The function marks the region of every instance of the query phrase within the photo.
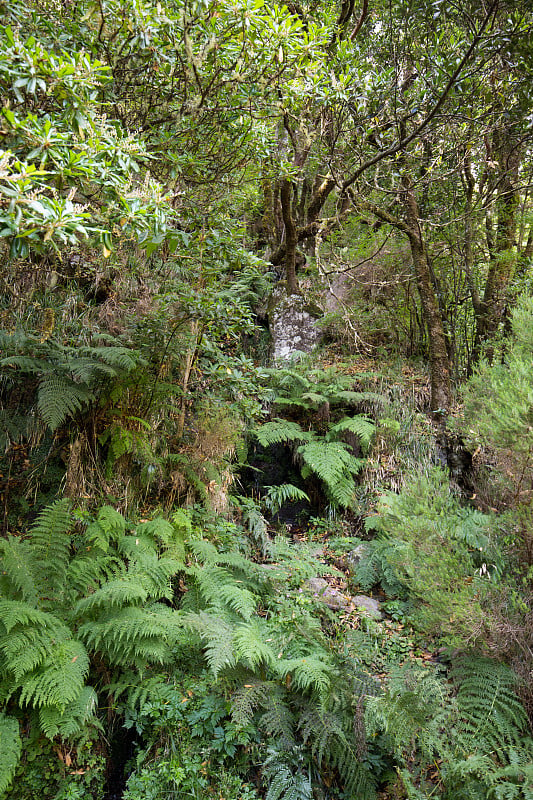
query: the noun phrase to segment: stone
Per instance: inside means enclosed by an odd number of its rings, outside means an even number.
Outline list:
[[[352,603],[351,598],[332,587],[323,578],[316,577],[306,580],[305,587],[321,600],[332,610],[346,609],[350,607]]]
[[[316,320],[319,314],[317,310],[310,305],[302,295],[292,295],[288,296],[275,293],[269,312],[269,326],[272,337],[274,361],[288,360],[296,351],[310,353],[321,337],[321,331],[316,325]]]
[[[364,556],[367,548],[367,544],[363,543],[354,548],[343,557],[342,560],[346,567],[350,572],[354,572],[357,567]]]
[[[363,610],[365,615],[378,619],[382,618],[379,601],[373,598],[363,595],[356,595],[351,598],[351,602],[355,609]]]

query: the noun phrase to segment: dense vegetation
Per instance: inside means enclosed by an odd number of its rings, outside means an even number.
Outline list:
[[[165,798],[240,800],[532,800],[533,768],[533,457],[532,140],[533,15],[528,0],[381,0],[269,3],[258,0],[35,0],[0,2],[0,499],[0,800],[161,800]],[[293,308],[317,320],[319,347],[272,365],[272,338],[277,313]]]

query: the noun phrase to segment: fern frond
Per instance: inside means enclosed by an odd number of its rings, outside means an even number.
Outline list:
[[[0,650],[4,657],[5,668],[12,673],[16,682],[20,681],[26,673],[30,672],[44,662],[53,649],[56,643],[71,639],[71,632],[57,617],[34,608],[27,603],[8,600],[0,600],[0,629],[4,627],[5,633],[0,634]]]
[[[25,705],[31,704],[35,707],[48,706],[54,706],[63,711],[69,703],[78,698],[84,685],[85,678],[89,669],[89,658],[86,651],[81,642],[71,639],[55,644],[52,648],[45,662],[31,674],[25,676],[20,696],[20,704]]]
[[[86,534],[86,538],[93,546],[98,548],[106,553],[110,544],[117,541],[125,533],[126,523],[122,515],[111,506],[105,505],[99,509],[96,520],[87,527]]]
[[[294,747],[296,743],[295,736],[295,717],[288,705],[286,692],[278,685],[272,687],[268,697],[268,702],[264,712],[261,716],[258,723],[260,728],[269,736],[277,739],[281,742],[282,746],[288,750]]]
[[[265,447],[275,444],[294,442],[311,442],[315,437],[313,433],[302,429],[298,423],[281,419],[276,419],[266,423],[254,431],[255,436],[260,444]]]
[[[40,376],[37,405],[40,415],[53,432],[77,412],[84,408],[95,399],[95,394],[87,385],[77,384],[71,379],[66,376],[48,370]]]
[[[367,452],[370,446],[372,438],[376,429],[375,423],[366,417],[360,415],[352,418],[345,417],[341,421],[330,427],[328,437],[334,434],[336,437],[340,433],[347,430],[355,434],[359,439],[363,452]]]
[[[268,783],[268,789],[265,800],[312,800],[313,796],[312,784],[309,774],[305,775],[294,763],[294,750],[290,755],[273,750],[269,750],[269,755],[263,766],[263,774]]]
[[[221,601],[246,620],[250,620],[256,609],[257,599],[253,593],[246,589],[233,584],[224,584],[219,587],[216,600]]]
[[[4,793],[10,785],[21,756],[22,748],[22,743],[19,730],[19,721],[0,712],[0,795]]]
[[[331,664],[321,660],[315,656],[307,656],[303,657],[290,659],[281,659],[277,661],[276,668],[279,674],[286,680],[290,675],[291,684],[295,685],[301,691],[315,690],[320,695],[324,695],[329,688],[333,672],[333,668]]]
[[[78,601],[74,608],[74,616],[83,616],[95,611],[116,607],[120,608],[130,604],[143,603],[148,597],[148,592],[140,583],[137,575],[127,574],[121,577],[107,581],[94,592]]]
[[[273,682],[259,679],[251,676],[244,685],[233,694],[231,699],[232,705],[231,715],[233,721],[237,727],[245,727],[250,724],[257,709],[262,706],[266,706],[269,695],[275,685]]]
[[[67,499],[57,501],[46,508],[40,513],[31,529],[31,544],[36,557],[39,561],[40,594],[46,596],[53,595],[65,588],[65,577],[71,550],[71,539],[70,532],[71,524],[70,505]]]
[[[0,588],[2,588],[2,594],[7,595],[19,594],[22,599],[37,606],[37,594],[34,580],[32,558],[32,549],[29,543],[17,537],[10,536],[6,539],[0,539]]]
[[[307,468],[314,473],[324,482],[333,501],[341,506],[348,507],[352,501],[355,484],[352,475],[358,473],[365,462],[352,456],[348,451],[346,445],[340,442],[312,441],[299,447],[297,451]]]
[[[119,608],[114,612],[104,613],[95,621],[89,621],[80,626],[78,634],[88,648],[101,651],[110,663],[120,665],[129,663],[142,668],[151,663],[168,663],[172,658],[171,645],[177,640],[183,619],[179,613],[159,603],[155,603],[150,606],[142,608],[134,607]]]
[[[73,736],[83,730],[86,726],[98,723],[95,714],[97,707],[97,695],[92,687],[84,686],[76,699],[69,703],[62,709],[52,706],[42,706],[39,710],[39,720],[41,729],[46,737],[51,739],[58,735],[65,737]]]
[[[206,660],[215,677],[224,669],[235,665],[236,660],[234,646],[234,627],[221,617],[204,611],[196,613],[188,613],[183,618],[184,626],[196,632],[204,644]]]
[[[479,752],[487,754],[494,753],[502,763],[509,762],[511,752],[522,748],[528,725],[526,712],[516,693],[517,678],[510,668],[505,665],[486,658],[464,658],[455,663],[452,669],[452,678],[458,684],[457,703],[461,721],[459,738],[457,744],[468,752],[474,747]]]
[[[260,666],[273,666],[276,661],[276,655],[267,640],[269,632],[265,625],[257,618],[246,624],[237,625],[234,632],[234,643],[236,654],[253,670]]]
[[[266,486],[267,492],[263,500],[267,509],[273,513],[277,513],[284,504],[290,502],[306,501],[311,502],[306,492],[290,483],[285,483],[278,486]]]

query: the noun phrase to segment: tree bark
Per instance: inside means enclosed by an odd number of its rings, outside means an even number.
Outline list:
[[[497,217],[495,233],[489,215],[487,219],[487,226],[489,257],[489,267],[484,291],[477,314],[476,326],[475,359],[479,358],[483,344],[494,338],[502,321],[506,304],[508,287],[512,277],[515,261],[513,254],[516,244],[517,214],[519,206],[519,191],[517,187],[520,161],[520,146],[511,130],[505,128],[494,131],[492,145],[492,157],[497,158],[498,172],[495,206]],[[493,346],[488,346],[487,355],[491,361],[493,353]]]
[[[414,270],[424,318],[428,333],[431,394],[431,408],[434,412],[447,410],[451,402],[450,364],[443,322],[431,275],[431,268],[425,243],[419,221],[418,205],[410,180],[404,179],[406,219]]]
[[[283,219],[285,231],[285,254],[284,259],[287,290],[288,294],[296,294],[300,291],[296,272],[296,259],[297,229],[294,220],[292,210],[292,184],[286,177],[282,182],[280,194]]]

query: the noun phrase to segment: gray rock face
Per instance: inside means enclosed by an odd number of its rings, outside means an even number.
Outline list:
[[[316,324],[316,318],[311,312],[305,299],[299,295],[292,295],[287,297],[275,298],[269,315],[270,319],[270,328],[273,344],[273,357],[274,361],[289,359],[296,351],[310,352],[320,339],[321,333]]]
[[[366,544],[364,543],[359,545],[346,554],[342,559],[348,570],[352,572],[356,569],[365,554],[366,548]]]
[[[355,608],[363,610],[365,614],[376,619],[381,619],[382,615],[380,609],[380,604],[378,600],[364,595],[357,595],[351,598],[352,603]]]
[[[351,605],[351,598],[334,588],[329,586],[326,580],[322,578],[317,577],[306,580],[305,587],[321,600],[330,608],[333,610],[348,609]]]

